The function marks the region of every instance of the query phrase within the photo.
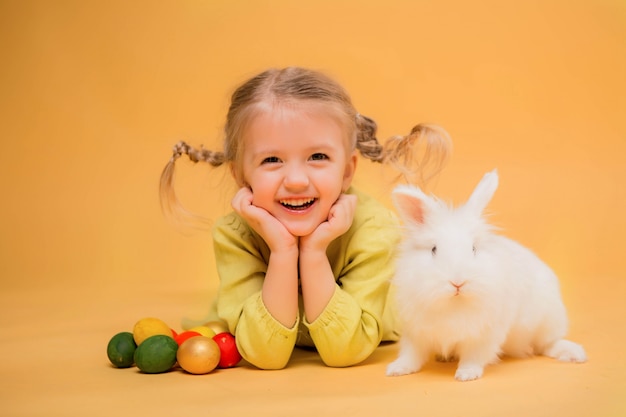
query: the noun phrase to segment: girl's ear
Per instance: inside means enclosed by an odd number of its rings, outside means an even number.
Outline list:
[[[356,169],[358,158],[356,150],[353,150],[351,155],[345,167],[343,180],[342,187],[342,191],[345,192],[350,186],[354,177]]]
[[[230,171],[232,176],[239,187],[243,187],[248,185],[247,184],[244,179],[243,177],[243,173],[241,170],[237,170],[234,164],[234,163],[231,162],[229,166]]]

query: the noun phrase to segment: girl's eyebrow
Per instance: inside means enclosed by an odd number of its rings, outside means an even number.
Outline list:
[[[310,146],[308,146],[305,150],[310,153],[316,153],[321,151],[324,152],[328,152],[333,151],[340,148],[340,146],[333,141],[328,140],[330,141],[326,141],[315,143]]]
[[[252,159],[255,160],[261,158],[263,158],[269,156],[273,156],[277,155],[281,153],[280,150],[273,149],[267,148],[268,149],[263,149],[255,150],[252,154]]]
[[[317,143],[307,147],[303,148],[305,154],[311,153],[328,152],[336,150],[338,147],[333,143],[328,142],[324,143]],[[253,151],[252,156],[253,158],[266,157],[272,155],[278,155],[284,153],[284,149],[280,148],[261,148]]]

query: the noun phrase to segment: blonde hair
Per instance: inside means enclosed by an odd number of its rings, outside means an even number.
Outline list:
[[[193,162],[205,162],[216,168],[224,163],[230,165],[236,177],[242,178],[241,149],[243,133],[251,119],[269,105],[302,104],[310,103],[323,105],[338,118],[353,146],[364,157],[374,162],[387,163],[395,167],[407,182],[413,182],[423,186],[441,171],[448,159],[452,148],[450,139],[446,131],[436,125],[418,124],[406,136],[394,136],[387,140],[384,146],[376,139],[377,125],[374,120],[357,112],[347,91],[339,84],[324,74],[313,70],[297,67],[289,67],[282,69],[269,69],[251,78],[233,92],[226,119],[222,151],[212,151],[202,148],[195,148],[182,141],[174,146],[172,156],[161,174],[160,187],[161,205],[166,214],[176,214],[199,219],[196,215],[185,210],[178,200],[173,187],[175,161],[184,154]]]

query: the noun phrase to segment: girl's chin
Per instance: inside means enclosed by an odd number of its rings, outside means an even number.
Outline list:
[[[283,223],[283,224],[289,232],[291,234],[294,236],[299,237],[307,236],[314,232],[319,225],[320,224],[291,224],[287,223],[287,224]]]
[[[287,229],[291,235],[298,237],[302,237],[310,235],[316,229],[314,228],[309,228],[295,227],[293,228],[287,227]]]
[[[327,219],[316,213],[310,212],[306,214],[297,216],[289,215],[285,216],[280,213],[274,216],[284,226],[291,235],[298,237],[303,237],[311,234]]]

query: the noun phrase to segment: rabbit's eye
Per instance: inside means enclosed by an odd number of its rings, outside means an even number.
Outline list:
[[[437,252],[437,246],[433,246],[431,250],[432,255],[435,256]]]
[[[473,246],[472,249],[474,255],[476,255],[476,251],[477,251],[475,246]]]

